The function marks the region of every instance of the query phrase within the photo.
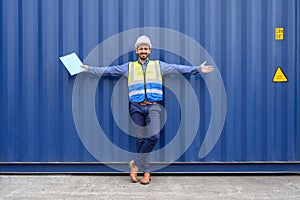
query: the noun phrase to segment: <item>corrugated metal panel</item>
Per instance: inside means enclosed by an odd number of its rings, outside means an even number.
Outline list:
[[[300,74],[299,69],[300,3],[295,0],[239,1],[229,0],[149,1],[130,0],[130,1],[67,0],[61,1],[23,0],[3,0],[0,5],[1,25],[1,53],[0,84],[1,88],[0,111],[0,162],[92,162],[97,161],[86,149],[79,137],[73,120],[72,107],[72,94],[75,77],[69,76],[57,57],[76,51],[83,60],[100,43],[112,36],[121,32],[144,27],[157,27],[170,29],[186,35],[202,45],[213,59],[221,74],[226,89],[227,103],[226,121],[221,136],[211,152],[201,160],[198,155],[211,119],[211,101],[209,93],[201,76],[186,77],[196,91],[200,103],[201,119],[198,132],[191,146],[177,161],[186,162],[224,162],[243,161],[247,162],[260,161],[266,162],[279,161],[300,161],[300,101],[299,86]],[[122,133],[114,121],[110,108],[111,99],[109,97],[118,79],[105,78],[100,80],[96,98],[98,119],[111,140],[123,148],[133,150],[133,139]],[[174,96],[166,91],[165,105],[168,112],[168,119],[160,141],[160,147],[166,146],[175,136],[180,121],[180,109]],[[166,51],[153,49],[152,57],[171,63],[190,64],[184,58]],[[290,81],[286,83],[273,83],[272,78],[278,66],[282,68]],[[111,64],[120,64],[136,58],[133,51],[121,56]],[[275,27],[285,27],[285,40],[275,41]],[[184,137],[182,143],[178,144],[179,149],[184,143]],[[180,151],[174,149],[174,155]]]

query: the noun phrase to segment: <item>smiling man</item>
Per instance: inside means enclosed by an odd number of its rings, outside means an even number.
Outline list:
[[[138,57],[137,61],[114,66],[102,67],[93,67],[85,65],[82,65],[86,72],[92,73],[96,75],[127,76],[128,80],[129,112],[132,119],[135,124],[133,125],[136,138],[136,143],[137,157],[129,162],[130,174],[131,181],[135,183],[139,181],[137,176],[139,171],[143,171],[143,177],[140,181],[140,183],[145,185],[150,183],[151,180],[150,175],[151,170],[149,165],[148,158],[149,153],[153,150],[159,138],[160,130],[160,117],[161,109],[159,104],[163,99],[163,90],[162,83],[163,75],[178,72],[184,74],[211,73],[215,68],[212,66],[206,66],[204,61],[200,66],[188,66],[175,64],[171,64],[156,60],[148,59],[151,52],[152,45],[149,37],[143,35],[136,39],[135,47]]]

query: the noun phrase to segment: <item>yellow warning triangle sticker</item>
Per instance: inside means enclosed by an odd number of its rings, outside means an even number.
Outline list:
[[[286,76],[280,67],[278,67],[275,73],[273,78],[273,82],[288,82],[288,80]]]

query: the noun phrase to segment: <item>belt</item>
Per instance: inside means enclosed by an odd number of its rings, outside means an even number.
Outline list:
[[[141,102],[138,103],[136,102],[132,103],[134,104],[138,104],[143,106],[147,105],[151,105],[158,104],[158,102],[154,102],[145,101]]]

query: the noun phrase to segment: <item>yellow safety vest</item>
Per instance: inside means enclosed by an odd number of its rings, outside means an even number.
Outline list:
[[[150,60],[149,61],[146,68],[146,73],[144,74],[141,64],[140,65],[138,61],[134,62],[129,62],[128,69],[128,79],[129,101],[131,102],[142,102],[146,100],[146,99],[151,102],[155,102],[163,100],[162,82],[162,78],[160,64],[158,60],[154,61]]]

